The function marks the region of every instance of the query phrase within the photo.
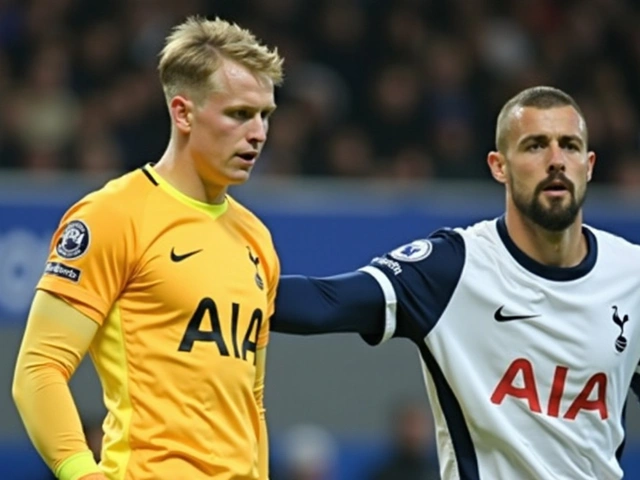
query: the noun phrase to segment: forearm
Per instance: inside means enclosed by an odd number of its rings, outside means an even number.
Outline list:
[[[97,329],[95,323],[57,297],[38,290],[28,319],[27,326],[16,364],[12,393],[28,434],[39,453],[58,478],[65,480],[75,480],[100,471],[86,443],[79,415],[72,398],[68,383],[86,351]]]
[[[49,365],[28,370],[16,375],[13,388],[14,399],[30,439],[46,463],[55,473],[57,477],[66,480],[73,480],[91,471],[100,472],[85,441],[80,419],[65,377],[56,367]]]
[[[259,480],[268,480],[269,476],[269,459],[268,436],[266,421],[266,414],[264,406],[264,397],[266,362],[266,347],[262,347],[258,349],[256,357],[256,375],[254,385],[254,396],[258,410],[259,420],[258,445],[258,458]]]
[[[259,453],[259,460],[258,464],[259,466],[259,480],[268,480],[269,476],[269,457],[268,434],[265,417],[263,413],[260,419],[260,430]]]
[[[352,332],[368,335],[374,335],[384,330],[385,314],[385,298],[378,284],[370,275],[359,271],[347,274],[324,278],[316,278],[293,275],[286,275],[281,277],[277,295],[275,313],[271,320],[271,330],[282,333],[301,334],[310,334]]]

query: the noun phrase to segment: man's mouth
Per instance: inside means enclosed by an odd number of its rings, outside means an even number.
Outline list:
[[[255,160],[258,156],[258,152],[256,151],[251,151],[249,152],[242,152],[235,155],[240,158],[241,158],[246,161],[250,162]]]
[[[566,184],[560,181],[555,181],[543,188],[543,191],[548,192],[560,192],[569,191],[569,189]]]
[[[542,187],[541,192],[549,196],[561,196],[566,193],[573,194],[573,184],[567,179],[560,176],[552,180],[544,183]]]

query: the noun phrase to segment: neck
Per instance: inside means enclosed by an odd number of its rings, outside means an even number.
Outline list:
[[[510,237],[518,248],[532,259],[544,265],[560,267],[573,267],[579,264],[586,256],[588,252],[587,241],[582,232],[582,214],[580,213],[572,225],[560,232],[546,230],[525,217],[514,206],[508,207],[506,213],[506,226]]]
[[[172,139],[160,160],[156,164],[154,167],[158,174],[166,181],[182,193],[200,202],[211,204],[220,204],[224,202],[226,194],[227,188],[216,185],[209,184],[198,172],[193,160],[192,156],[187,153],[185,149],[176,145],[177,142]]]

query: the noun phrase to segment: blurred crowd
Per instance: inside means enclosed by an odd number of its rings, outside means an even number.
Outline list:
[[[340,479],[359,480],[436,480],[440,478],[438,462],[436,456],[435,435],[433,423],[425,399],[397,397],[388,415],[388,429],[382,448],[375,449],[367,455],[360,455],[359,465],[348,470],[340,459],[345,453],[345,444],[340,445],[332,434],[321,426],[310,424],[295,425],[285,432],[279,446],[281,454],[279,459],[271,459],[270,479],[275,480],[336,480]]]
[[[126,171],[158,158],[165,148],[169,131],[169,120],[156,72],[157,55],[170,28],[190,14],[217,15],[248,27],[266,43],[277,46],[285,58],[286,82],[277,93],[279,108],[272,121],[269,141],[257,170],[262,174],[425,179],[489,179],[484,156],[493,146],[494,123],[500,106],[520,89],[537,84],[555,85],[574,95],[584,110],[590,131],[590,144],[599,156],[595,179],[632,188],[640,185],[640,2],[633,0],[243,0],[225,1],[183,0],[0,0],[0,167],[21,169],[35,173],[64,169]]]

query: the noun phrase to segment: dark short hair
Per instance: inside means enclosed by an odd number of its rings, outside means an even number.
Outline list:
[[[575,109],[584,121],[584,115],[581,109],[575,100],[568,94],[558,88],[547,86],[536,86],[524,90],[519,93],[506,102],[502,108],[498,116],[496,125],[495,142],[497,150],[502,152],[506,151],[507,120],[512,111],[518,107],[532,107],[540,109],[548,109],[557,107],[570,106]],[[586,121],[585,123],[585,133],[586,131]]]

